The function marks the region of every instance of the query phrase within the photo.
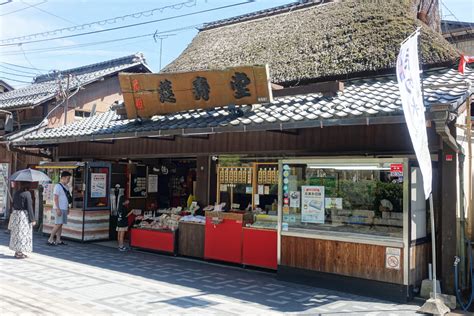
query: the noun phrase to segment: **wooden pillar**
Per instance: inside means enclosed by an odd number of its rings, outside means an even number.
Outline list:
[[[196,167],[196,189],[195,194],[198,202],[203,208],[209,204],[209,187],[210,183],[209,179],[210,175],[210,156],[197,156]]]
[[[441,213],[436,217],[440,219],[437,232],[438,236],[437,240],[439,244],[438,263],[442,288],[443,293],[454,294],[454,274],[453,267],[454,257],[456,256],[457,242],[457,192],[456,177],[457,173],[456,152],[446,144],[443,144],[443,148],[440,152],[440,201],[440,207],[435,207],[435,210]]]

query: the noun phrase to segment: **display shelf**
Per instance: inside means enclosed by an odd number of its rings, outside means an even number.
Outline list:
[[[266,268],[276,270],[277,268],[277,230],[273,229],[260,228],[248,227],[244,227],[242,236],[243,242],[243,252],[242,259],[244,265]]]
[[[242,228],[246,223],[250,223],[252,219],[252,215],[232,212],[206,212],[205,241],[205,245],[204,258],[235,263],[242,263]]]
[[[130,243],[131,247],[163,252],[174,254],[176,254],[176,231],[158,229],[136,228],[132,228],[130,235]]]
[[[200,258],[204,258],[205,227],[206,226],[204,223],[184,222],[180,222],[178,231],[179,235],[179,247],[178,251],[179,255]]]

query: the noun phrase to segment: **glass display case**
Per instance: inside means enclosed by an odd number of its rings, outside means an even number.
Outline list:
[[[397,161],[361,162],[351,164],[346,162],[333,163],[329,162],[309,161],[311,162],[284,163],[282,175],[282,231],[302,229],[306,231],[320,231],[349,233],[398,238],[403,238],[404,190],[405,180],[403,172],[403,164]]]

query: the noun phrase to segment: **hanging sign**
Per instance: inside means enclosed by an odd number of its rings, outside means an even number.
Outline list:
[[[390,167],[390,175],[393,177],[398,177],[403,176],[403,164],[391,164]]]
[[[325,197],[324,186],[301,186],[301,198],[302,202],[301,215],[301,221],[311,223],[325,223],[325,212],[324,201]]]
[[[232,105],[267,103],[272,101],[272,97],[268,67],[269,66],[254,66],[236,67],[218,71],[203,71],[180,73],[141,74],[123,73],[119,74],[119,79],[128,118],[135,118],[139,116],[143,118],[196,109],[204,109]]]
[[[149,174],[148,177],[148,192],[150,193],[154,193],[158,192],[158,175],[154,174]]]
[[[91,173],[91,179],[90,192],[91,198],[101,198],[106,197],[106,184],[107,174],[105,173]]]
[[[419,30],[402,44],[398,57],[396,69],[401,101],[406,122],[418,162],[422,173],[425,199],[428,199],[432,190],[432,170],[431,159],[428,146],[428,142],[425,119],[425,110],[422,95],[419,64],[418,57],[418,42]]]

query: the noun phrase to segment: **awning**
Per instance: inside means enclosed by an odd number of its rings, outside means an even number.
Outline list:
[[[85,166],[85,162],[49,162],[43,161],[39,163],[40,164],[34,167],[37,169],[74,169]]]

